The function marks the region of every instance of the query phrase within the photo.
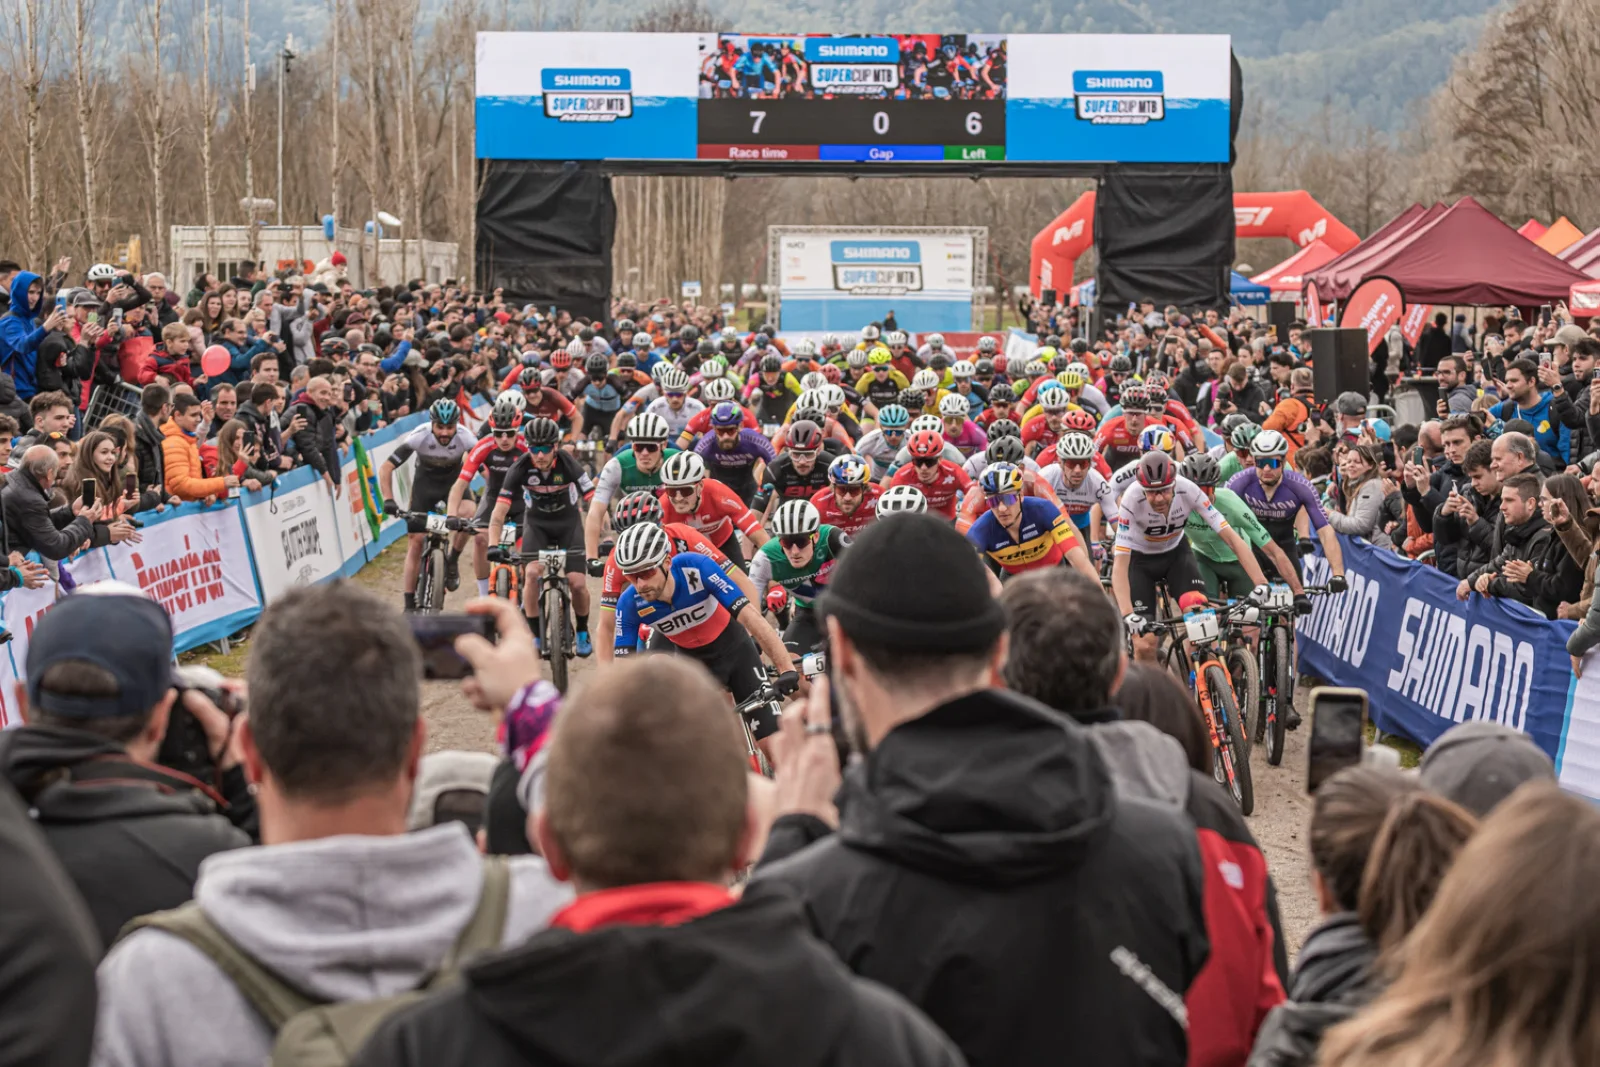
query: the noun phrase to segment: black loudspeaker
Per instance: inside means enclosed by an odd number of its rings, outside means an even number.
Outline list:
[[[1057,291],[1053,288],[1046,288],[1041,291],[1040,299],[1040,303],[1046,307],[1050,307],[1055,305],[1057,301]]]
[[[1310,338],[1314,367],[1314,387],[1316,400],[1323,405],[1331,403],[1341,392],[1353,391],[1366,398],[1370,391],[1370,363],[1365,330],[1344,328],[1319,328],[1306,331]]]
[[[1289,327],[1296,319],[1296,304],[1291,301],[1270,300],[1266,305],[1268,313],[1267,322],[1276,329],[1277,341],[1282,344],[1287,345],[1289,341]]]

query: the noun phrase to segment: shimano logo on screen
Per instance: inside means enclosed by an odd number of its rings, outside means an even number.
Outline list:
[[[547,68],[540,72],[545,116],[565,122],[609,122],[633,116],[631,74],[627,69],[563,69]]]
[[[804,39],[802,47],[804,57],[808,63],[898,63],[900,56],[899,42],[892,38],[839,38],[813,37]]]
[[[1113,125],[1141,125],[1165,118],[1164,80],[1161,71],[1075,71],[1073,78],[1077,118],[1096,124]]]
[[[844,252],[845,259],[849,260],[868,259],[907,260],[911,259],[910,249],[897,247],[847,247]]]

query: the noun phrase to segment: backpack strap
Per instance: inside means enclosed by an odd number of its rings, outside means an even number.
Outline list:
[[[497,949],[503,940],[510,895],[510,872],[507,856],[490,855],[483,858],[483,884],[475,910],[426,988],[435,988],[453,979],[464,962],[474,956]]]
[[[122,930],[122,939],[141,928],[157,929],[182,939],[206,955],[250,1003],[274,1032],[290,1017],[315,1006],[318,1002],[294,989],[243,951],[214,924],[193,900],[177,908],[136,918]]]

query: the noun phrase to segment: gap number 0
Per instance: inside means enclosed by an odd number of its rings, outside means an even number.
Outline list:
[[[889,129],[889,118],[886,113],[881,111],[874,114],[872,123],[874,132],[879,135],[883,135],[887,133]]]

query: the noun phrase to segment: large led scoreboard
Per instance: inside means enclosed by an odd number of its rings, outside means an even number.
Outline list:
[[[528,33],[480,33],[477,46],[476,155],[483,159],[703,163],[713,167],[779,165],[787,168],[935,164],[1004,168],[1006,164],[1095,163],[1225,163],[1229,160],[1231,66],[1228,36],[966,34],[832,35]]]

